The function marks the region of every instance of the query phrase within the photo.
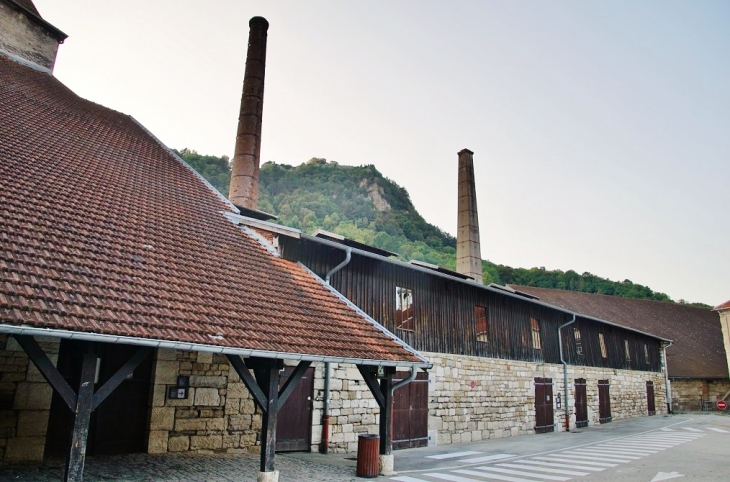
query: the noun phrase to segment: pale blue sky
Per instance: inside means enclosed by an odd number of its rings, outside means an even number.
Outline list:
[[[59,54],[55,75],[80,95],[134,116],[170,147],[195,149],[204,154],[232,155],[244,68],[249,17],[260,14],[270,21],[264,112],[262,160],[296,165],[317,156],[348,165],[374,164],[383,174],[408,189],[416,208],[431,222],[454,235],[456,227],[457,152],[463,148],[474,150],[483,257],[510,266],[586,271],[615,280],[631,279],[676,298],[718,304],[730,298],[730,224],[728,220],[730,162],[730,2],[724,1],[575,1],[396,1],[148,1],[34,0],[44,18],[70,35]]]

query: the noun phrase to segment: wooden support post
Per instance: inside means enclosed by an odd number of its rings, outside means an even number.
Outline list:
[[[381,407],[379,432],[380,436],[380,455],[390,455],[392,452],[392,426],[393,410],[392,395],[393,377],[395,373],[395,367],[385,367],[385,377],[380,380],[380,392],[383,398],[383,406]]]
[[[262,420],[261,447],[260,472],[274,472],[275,466],[276,428],[279,406],[279,393],[278,389],[279,379],[279,370],[280,360],[268,359],[270,360],[261,360],[257,368],[260,374],[259,383],[267,396],[268,409],[263,413]]]
[[[74,422],[69,452],[66,465],[64,480],[68,482],[82,482],[91,413],[93,405],[94,383],[96,369],[97,357],[94,350],[96,343],[88,343],[84,356],[81,371],[80,383],[76,399],[76,404],[74,412]]]

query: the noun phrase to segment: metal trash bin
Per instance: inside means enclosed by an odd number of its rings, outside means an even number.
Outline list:
[[[357,477],[374,478],[378,476],[379,470],[379,435],[367,434],[361,434],[358,438],[357,467],[356,472]]]

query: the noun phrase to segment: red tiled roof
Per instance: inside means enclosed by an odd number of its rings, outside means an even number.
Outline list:
[[[274,256],[221,214],[233,208],[130,117],[80,98],[53,77],[0,56],[0,324],[19,325],[296,354],[424,364],[421,359],[332,292],[301,266]]]
[[[730,300],[714,308],[714,310],[723,310],[730,309]]]
[[[671,377],[694,378],[728,378],[728,367],[718,314],[709,309],[673,303],[625,298],[563,290],[511,285],[513,288],[538,297],[540,301],[578,313],[612,322],[622,326],[639,330],[672,340],[673,344],[667,351],[669,373]]]

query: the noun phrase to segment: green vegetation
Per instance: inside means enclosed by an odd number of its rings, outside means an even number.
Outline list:
[[[297,166],[267,162],[260,168],[259,209],[277,215],[279,223],[311,233],[321,228],[379,248],[398,253],[404,261],[416,259],[455,270],[456,241],[454,237],[425,221],[415,209],[406,190],[383,176],[373,165],[357,166],[343,166],[317,157]],[[543,268],[524,269],[494,264],[486,260],[482,262],[485,283],[511,284],[568,290],[662,301],[672,301],[666,294],[653,291],[648,287],[627,280],[616,282],[588,273],[579,274],[575,271],[547,270]],[[227,196],[230,177],[229,161],[227,157],[203,156],[192,150],[184,149],[177,153],[222,193]],[[680,299],[680,303],[709,307],[700,303],[687,303]]]

